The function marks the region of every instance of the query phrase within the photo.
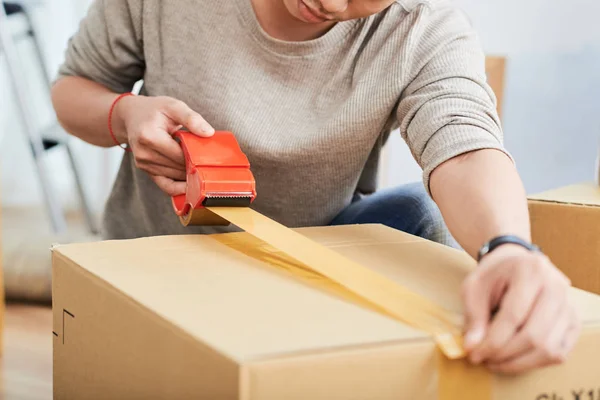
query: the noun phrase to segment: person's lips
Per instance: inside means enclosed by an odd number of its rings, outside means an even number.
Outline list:
[[[309,6],[302,0],[298,0],[298,8],[301,15],[304,19],[310,22],[319,23],[325,22],[331,19],[326,16],[320,12],[314,9]]]

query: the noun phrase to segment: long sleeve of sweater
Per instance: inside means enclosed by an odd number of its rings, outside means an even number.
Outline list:
[[[429,189],[429,178],[432,171],[443,162],[466,152],[487,148],[502,150],[510,156],[503,147],[503,133],[497,110],[497,99],[487,81],[485,71],[485,55],[476,33],[462,12],[449,5],[438,7],[424,6],[423,12],[415,15],[417,29],[411,31],[411,57],[407,57],[404,80],[407,84],[402,94],[397,111],[400,131],[416,160],[423,169],[424,183]],[[417,19],[428,19],[428,24],[419,24]]]

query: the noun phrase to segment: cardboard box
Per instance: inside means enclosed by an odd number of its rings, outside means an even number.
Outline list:
[[[209,236],[178,236],[60,246],[53,249],[54,331],[54,399],[209,399],[280,400],[307,399],[432,400],[440,398],[438,367],[440,354],[430,336],[318,287],[318,279],[312,285],[310,273],[302,281],[281,269],[294,262],[245,233]],[[474,266],[473,260],[463,253],[378,225],[298,229],[305,235],[439,303],[460,317],[461,309],[459,290],[464,277]],[[600,392],[600,297],[573,289],[572,295],[585,321],[585,332],[567,364],[516,377],[492,377],[493,399],[572,399],[573,393]],[[463,384],[461,399],[468,398],[469,387]]]
[[[578,288],[600,294],[600,188],[593,183],[585,183],[565,187],[536,195],[530,196],[529,205],[532,228],[532,239],[571,280],[573,285]]]

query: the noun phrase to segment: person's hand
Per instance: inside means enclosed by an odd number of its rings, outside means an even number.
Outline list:
[[[129,96],[120,100],[115,108],[114,115],[122,122],[124,137],[118,137],[119,142],[128,143],[133,153],[136,166],[149,174],[152,179],[162,191],[170,196],[174,196],[185,192],[185,182],[186,176],[184,155],[180,146],[173,138],[172,134],[182,127],[197,135],[207,137],[213,134],[214,130],[211,126],[202,116],[191,109],[184,102],[168,97]]]
[[[466,318],[465,348],[470,361],[475,364],[483,364],[494,372],[509,374],[519,374],[541,367],[562,363],[576,343],[580,332],[580,322],[577,314],[567,298],[570,282],[543,254],[531,252],[516,245],[503,245],[494,250],[482,259],[480,265],[466,280],[463,287],[463,296]]]

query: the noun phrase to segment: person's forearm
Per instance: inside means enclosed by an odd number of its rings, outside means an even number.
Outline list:
[[[431,175],[430,186],[433,198],[440,208],[448,228],[459,243],[471,256],[475,257],[480,247],[486,242],[496,236],[504,234],[516,235],[526,240],[530,240],[530,226],[526,195],[524,188],[514,165],[508,157],[500,151],[490,149],[471,152],[448,161],[437,168]]]
[[[52,99],[54,108],[60,123],[67,132],[91,144],[103,147],[111,147],[115,145],[108,131],[108,114],[112,103],[118,95],[100,84],[80,77],[65,77],[57,81],[52,88]],[[113,129],[118,138],[123,133],[123,122],[118,118],[113,118]]]

